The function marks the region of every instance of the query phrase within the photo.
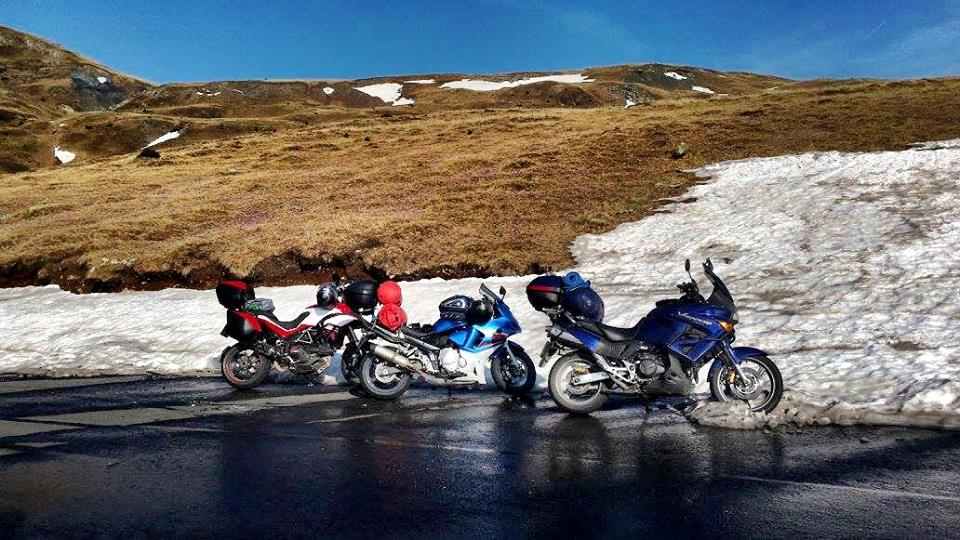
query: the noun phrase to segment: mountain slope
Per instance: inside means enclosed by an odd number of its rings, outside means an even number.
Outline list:
[[[572,265],[569,243],[580,234],[604,231],[657,211],[665,197],[681,195],[696,179],[682,171],[716,161],[818,150],[897,150],[915,141],[960,138],[959,80],[794,82],[748,74],[653,64],[590,69],[568,74],[517,73],[498,77],[453,75],[391,77],[359,81],[256,81],[144,86],[112,109],[69,113],[58,107],[2,130],[21,133],[0,139],[0,163],[26,171],[0,176],[0,286],[55,283],[78,292],[178,286],[207,287],[226,274],[271,284],[311,283],[337,271],[351,278],[367,274],[415,277],[519,274]],[[173,129],[179,136],[153,148],[154,159],[137,159],[137,150]],[[68,166],[53,166],[54,144],[78,155]],[[3,148],[27,149],[36,146],[35,161],[22,162]],[[624,108],[627,99],[640,105]],[[674,152],[682,142],[688,151]]]

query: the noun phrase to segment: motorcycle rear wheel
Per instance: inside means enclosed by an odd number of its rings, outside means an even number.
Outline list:
[[[360,365],[360,380],[362,388],[371,397],[381,400],[393,400],[403,394],[409,387],[412,381],[412,374],[404,370],[400,370],[388,362],[383,361],[369,353],[363,359]],[[396,369],[396,372],[388,372]]]
[[[573,386],[571,382],[572,377],[600,370],[593,363],[584,359],[577,353],[572,353],[563,356],[555,363],[549,375],[548,388],[555,402],[563,409],[572,414],[589,414],[601,408],[605,402],[604,383],[599,381],[591,384]]]
[[[271,360],[257,353],[248,347],[238,343],[226,349],[221,356],[221,372],[224,379],[235,388],[244,390],[254,388],[263,382],[269,373],[272,366]]]
[[[782,398],[783,390],[782,377],[779,370],[772,360],[765,356],[753,356],[742,359],[740,366],[742,371],[753,379],[747,389],[737,386],[738,381],[730,382],[733,377],[730,369],[726,366],[717,370],[710,378],[711,393],[720,402],[737,401],[744,401],[749,407],[752,412],[770,413],[776,408]]]

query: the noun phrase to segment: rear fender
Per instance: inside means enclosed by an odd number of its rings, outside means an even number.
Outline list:
[[[734,363],[739,364],[743,359],[760,356],[768,356],[765,351],[751,347],[731,347],[726,343],[721,344],[726,350],[730,358],[732,358]],[[722,368],[724,363],[722,357],[718,356],[713,362],[710,369],[710,376],[713,376],[718,370]]]

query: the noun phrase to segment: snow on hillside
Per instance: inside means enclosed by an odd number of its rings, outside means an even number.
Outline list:
[[[654,215],[603,234],[580,236],[571,247],[580,271],[599,291],[607,303],[607,323],[629,325],[647,312],[658,298],[677,296],[675,284],[684,279],[682,260],[712,258],[741,307],[736,343],[768,350],[781,368],[788,392],[785,406],[814,413],[822,420],[960,426],[960,348],[953,339],[960,335],[960,303],[955,298],[960,286],[960,139],[898,152],[862,153],[816,153],[720,163],[696,171],[707,180]],[[0,303],[6,312],[17,314],[13,327],[0,335],[0,372],[63,374],[177,372],[214,368],[220,350],[230,342],[218,335],[225,316],[212,291],[173,290],[108,294],[74,295],[50,286],[0,290]],[[486,279],[431,280],[403,283],[404,305],[412,321],[431,321],[441,299],[453,294],[477,295],[479,283],[508,288],[507,301],[525,329],[516,340],[535,355],[544,341],[545,317],[528,307],[523,291],[530,276]],[[280,318],[292,318],[313,300],[314,286],[258,288],[258,296],[274,298]],[[702,288],[710,288],[698,271]]]
[[[554,82],[570,84],[574,84],[594,82],[594,79],[590,79],[581,74],[557,74],[527,78],[514,81],[501,81],[497,82],[491,81],[471,79],[463,79],[442,84],[439,88],[450,89],[463,89],[477,91],[494,91],[498,90],[543,82]]]
[[[401,97],[403,85],[398,83],[381,83],[354,88],[366,94],[380,99],[385,103],[390,104],[394,106],[411,105],[415,103],[412,99]]]
[[[145,148],[152,147],[170,140],[177,139],[180,135],[180,131],[171,131],[157,138],[146,145]]]
[[[71,162],[76,158],[76,153],[65,150],[58,146],[54,146],[54,155],[57,160],[62,164],[67,164]]]
[[[688,77],[681,75],[678,73],[671,71],[667,71],[669,72],[664,72],[664,76],[676,79],[677,80],[684,80],[688,78]]]
[[[700,86],[693,86],[691,89],[694,91],[707,94],[713,94],[716,93],[712,90],[708,88]]]

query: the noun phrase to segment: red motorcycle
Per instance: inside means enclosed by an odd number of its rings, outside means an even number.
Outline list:
[[[221,369],[223,376],[230,385],[240,389],[253,388],[264,381],[274,364],[280,368],[303,376],[309,380],[317,380],[330,365],[335,352],[342,346],[345,338],[351,339],[350,326],[359,320],[348,306],[340,302],[338,287],[331,283],[321,285],[317,292],[317,304],[308,307],[296,318],[290,321],[281,321],[274,314],[273,300],[256,297],[253,287],[241,281],[223,281],[216,288],[217,299],[227,310],[227,322],[220,334],[238,341],[221,354]]]

